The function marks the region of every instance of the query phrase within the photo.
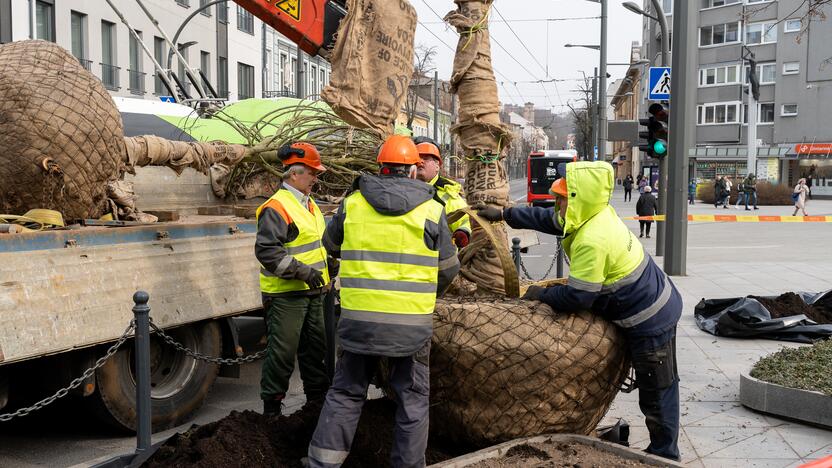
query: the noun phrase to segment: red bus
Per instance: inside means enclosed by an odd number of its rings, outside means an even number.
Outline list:
[[[532,152],[528,158],[527,167],[527,181],[528,185],[527,196],[527,201],[530,206],[552,206],[554,203],[554,197],[548,192],[553,182],[562,176],[558,171],[558,166],[562,163],[567,163],[577,161],[577,152],[574,150],[543,150],[545,151]]]

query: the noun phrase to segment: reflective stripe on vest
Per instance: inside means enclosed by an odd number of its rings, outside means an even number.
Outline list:
[[[664,288],[656,300],[649,306],[643,310],[627,318],[619,320],[613,320],[613,323],[623,328],[632,328],[648,320],[654,316],[666,305],[672,294],[672,287],[669,280],[665,279],[665,283]]]
[[[316,203],[310,197],[309,202],[312,208],[312,213],[307,207],[303,207],[294,195],[286,189],[279,189],[270,199],[279,203],[285,212],[298,229],[298,236],[293,240],[284,244],[288,254],[280,263],[277,268],[278,272],[271,272],[260,266],[260,288],[263,293],[274,294],[308,290],[309,286],[305,282],[295,279],[284,279],[279,276],[291,262],[291,258],[322,272],[326,285],[330,282],[326,259],[326,250],[322,245],[321,240],[326,226],[324,218]],[[262,209],[270,202],[266,201],[257,211],[258,220]]]
[[[434,311],[438,269],[438,252],[427,248],[424,240],[426,219],[438,224],[443,211],[443,206],[434,200],[429,200],[402,216],[389,216],[378,213],[366,200],[360,192],[355,192],[345,200],[344,240],[341,252],[342,259],[340,273],[342,318],[360,321],[409,325],[430,325],[430,316]]]
[[[445,204],[445,211],[447,215],[457,210],[468,206],[466,201],[460,196],[458,192],[452,193],[444,186],[433,185],[436,187],[438,196]],[[452,233],[457,230],[461,230],[466,232],[471,233],[470,219],[468,215],[466,215],[453,223],[449,224],[449,228]]]

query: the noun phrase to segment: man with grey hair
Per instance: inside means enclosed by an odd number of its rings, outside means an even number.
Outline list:
[[[320,241],[325,229],[324,216],[310,195],[320,173],[326,170],[315,147],[307,143],[295,143],[281,148],[278,154],[285,167],[282,186],[272,197],[257,209],[257,231],[255,254],[260,264],[260,285],[267,325],[267,349],[261,377],[261,398],[264,403],[264,415],[275,416],[280,414],[282,401],[285,397],[297,357],[307,401],[323,400],[330,383],[324,362],[326,347],[323,312],[323,297],[329,286],[333,265]]]

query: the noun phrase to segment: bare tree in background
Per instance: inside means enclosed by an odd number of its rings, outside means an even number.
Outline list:
[[[580,149],[579,153],[583,157],[589,157],[591,150],[594,145],[592,141],[593,122],[591,120],[589,110],[592,104],[592,93],[591,78],[586,78],[583,83],[578,84],[578,90],[583,96],[575,101],[571,101],[567,103],[571,113],[576,133],[576,148]]]
[[[424,45],[418,45],[414,51],[414,68],[407,96],[404,104],[407,121],[406,126],[409,130],[413,131],[413,121],[416,113],[418,100],[418,87],[423,85],[428,78],[428,74],[435,69],[433,60],[437,52],[435,47],[427,47]]]

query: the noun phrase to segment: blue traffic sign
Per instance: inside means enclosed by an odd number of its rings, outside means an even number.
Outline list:
[[[648,99],[651,100],[665,101],[670,100],[671,84],[671,67],[649,67],[649,86]]]
[[[159,96],[159,97],[162,102],[171,103],[175,103],[175,100],[173,96]]]

